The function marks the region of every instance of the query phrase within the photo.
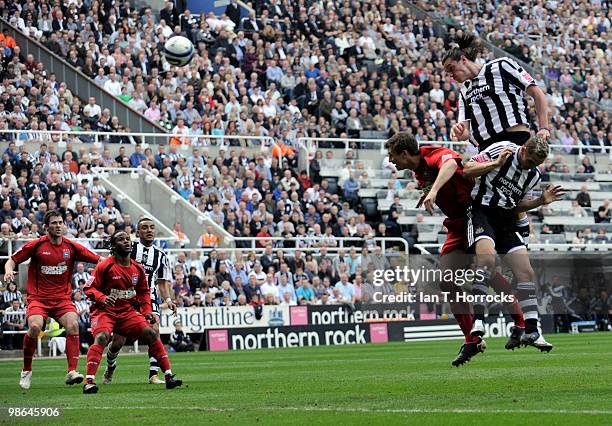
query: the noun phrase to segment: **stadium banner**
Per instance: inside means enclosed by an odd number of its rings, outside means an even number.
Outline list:
[[[238,328],[223,330],[207,330],[207,346],[201,345],[200,350],[207,349],[213,351],[276,348],[356,344],[371,343],[371,327],[375,324],[340,324],[342,325],[300,326],[291,326],[259,328]],[[382,343],[384,332],[380,331],[381,327],[374,327],[378,341]]]
[[[253,306],[233,306],[231,307],[182,307],[177,309],[177,317],[173,316],[172,312],[166,309],[162,310],[160,320],[160,334],[170,334],[174,332],[174,324],[179,319],[186,333],[201,333],[208,329],[225,328],[264,327],[276,327],[290,324],[289,313],[289,306],[263,306],[261,318],[257,319]]]
[[[455,320],[430,320],[370,322],[349,323],[339,320],[331,323],[319,323],[297,326],[238,328],[207,330],[200,345],[200,350],[220,351],[313,346],[340,345],[399,342],[414,342],[430,340],[461,340],[465,338]],[[508,337],[514,324],[510,319],[503,316],[488,318],[485,327],[485,338]],[[552,331],[550,327],[543,328],[547,334]],[[328,314],[337,314],[335,310],[328,310]]]

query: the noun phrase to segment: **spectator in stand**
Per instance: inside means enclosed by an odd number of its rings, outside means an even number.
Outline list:
[[[194,345],[189,336],[190,335],[185,334],[183,330],[181,321],[177,319],[174,323],[175,330],[170,336],[169,343],[173,350],[177,352],[194,352]]]
[[[201,235],[197,243],[198,247],[205,248],[216,248],[219,246],[220,238],[213,231],[212,225],[208,225],[205,233]]]
[[[587,190],[587,187],[588,186],[585,185],[581,186],[580,191],[577,195],[576,200],[581,207],[591,207],[591,199],[589,194]]]
[[[20,347],[20,343],[23,339],[23,337],[20,333],[26,329],[25,310],[20,300],[14,298],[9,307],[4,310],[2,327],[3,335],[3,348],[5,349],[12,350]]]

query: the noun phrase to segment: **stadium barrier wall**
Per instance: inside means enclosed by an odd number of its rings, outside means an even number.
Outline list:
[[[227,307],[201,307],[179,308],[176,318],[169,310],[163,310],[160,319],[160,334],[171,334],[174,330],[174,321],[179,320],[183,327],[183,331],[189,334],[202,334],[200,350],[220,351],[231,350],[310,346],[377,343],[385,343],[393,341],[412,341],[462,339],[463,335],[456,322],[449,319],[436,319],[435,314],[428,313],[418,314],[422,307],[414,304],[391,303],[362,305],[354,309],[344,305],[273,306],[263,305],[261,317],[257,318],[253,306]],[[509,318],[502,316],[492,316],[487,319],[486,337],[507,337],[514,323]],[[552,319],[548,316],[542,316],[542,329],[547,333],[553,332]]]

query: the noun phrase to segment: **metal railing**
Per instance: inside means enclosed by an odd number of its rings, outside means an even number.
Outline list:
[[[346,244],[352,242],[360,242],[364,243],[369,242],[376,243],[380,242],[383,253],[386,249],[399,245],[391,243],[400,243],[404,248],[404,253],[408,256],[409,245],[408,241],[400,237],[374,237],[370,238],[352,237],[335,237],[330,240],[337,242],[334,248],[341,249],[350,249],[352,246]],[[257,248],[257,242],[278,241],[304,242],[308,243],[315,242],[314,246],[302,248],[298,247],[293,250],[301,250],[305,248],[311,248],[314,250],[319,250],[324,246],[328,248],[332,248],[325,243],[328,239],[324,237],[303,236],[303,238],[299,237],[286,238],[284,237],[236,237],[235,242],[247,241],[251,244],[251,248],[243,248],[237,250],[252,250]]]
[[[22,238],[16,238],[14,237],[8,238],[0,236],[0,242],[7,242],[7,255],[1,255],[0,260],[4,260],[8,259],[14,254],[15,248],[16,243],[23,243],[23,244],[36,239],[40,237]],[[65,237],[80,244],[88,243],[93,246],[96,243],[105,242],[107,239],[97,238],[74,238],[66,236]],[[158,241],[175,242],[178,240],[174,237],[159,237],[154,240]],[[92,248],[92,251],[99,253],[108,253],[107,249]],[[0,270],[0,274],[4,274],[4,271]]]
[[[305,150],[309,158],[319,149],[318,142],[327,142],[344,144],[344,150],[349,152],[351,144],[359,143],[381,145],[378,149],[381,154],[386,154],[384,147],[387,139],[361,139],[339,138],[314,138],[307,137],[298,139],[298,145],[300,149]],[[549,148],[565,151],[569,154],[568,150],[578,150],[577,155],[581,158],[585,156],[585,152],[595,152],[599,151],[603,153],[607,152],[612,160],[612,146],[597,146],[587,145],[581,142],[575,145],[553,144],[549,144]],[[448,147],[471,147],[475,149],[477,148],[468,141],[419,141],[418,145],[440,145]]]
[[[529,251],[538,251],[579,252],[606,251],[612,251],[612,244],[600,244],[596,243],[588,244],[574,244],[570,243],[560,244],[529,243],[528,248]],[[421,254],[432,254],[429,249],[437,249],[438,254],[443,244],[433,243],[416,243],[413,248],[421,251]]]
[[[18,135],[13,139],[16,144],[23,142],[42,143],[56,142],[62,148],[66,142],[72,142],[89,143],[78,138],[81,137],[91,137],[95,146],[100,147],[104,143],[110,143],[111,138],[132,138],[136,139],[145,147],[152,143],[159,144],[156,140],[160,139],[164,144],[168,144],[171,139],[177,139],[183,142],[176,145],[185,150],[191,147],[205,147],[209,146],[230,147],[230,144],[221,143],[217,145],[212,145],[194,144],[190,142],[194,139],[199,140],[209,139],[222,141],[221,142],[234,140],[243,141],[260,141],[252,146],[260,146],[262,151],[277,146],[275,140],[269,136],[220,135],[189,135],[166,133],[116,132],[75,131],[39,130],[12,130],[4,129],[0,131],[0,135]],[[3,140],[9,140],[4,137]]]

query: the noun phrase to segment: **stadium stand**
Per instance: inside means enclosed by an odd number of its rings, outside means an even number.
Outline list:
[[[426,216],[416,206],[420,192],[410,174],[396,173],[381,151],[381,140],[399,131],[412,132],[420,142],[450,142],[449,131],[455,121],[456,83],[444,75],[440,59],[449,36],[434,33],[432,19],[419,20],[399,1],[385,7],[373,2],[327,2],[325,9],[315,2],[302,8],[290,2],[259,1],[256,5],[257,14],[235,23],[226,16],[196,16],[173,9],[172,3],[157,17],[150,9],[134,10],[123,2],[44,2],[5,0],[0,8],[1,16],[72,63],[101,86],[179,136],[170,140],[170,147],[140,146],[143,138],[130,132],[93,98],[81,100],[31,57],[24,57],[7,36],[0,36],[0,130],[32,130],[21,133],[0,132],[2,143],[0,210],[1,255],[8,255],[8,242],[38,236],[44,211],[56,207],[64,212],[69,233],[78,238],[103,237],[119,227],[134,232],[134,218],[121,214],[121,203],[93,178],[91,167],[148,168],[177,193],[235,236],[293,237],[299,240],[278,240],[250,251],[248,242],[239,253],[215,246],[214,232],[204,229],[200,249],[176,249],[172,255],[176,296],[180,306],[250,303],[249,282],[263,281],[274,289],[284,279],[298,287],[313,288],[316,300],[346,274],[365,300],[371,279],[366,271],[382,258],[373,237],[403,237],[415,252],[431,247],[434,253],[443,232],[440,215]],[[605,106],[610,104],[607,80],[584,81],[580,54],[546,65],[546,76],[556,81],[555,73],[569,62],[578,67],[572,83],[560,74],[558,84],[546,87],[553,109],[555,156],[541,168],[549,182],[560,182],[571,191],[563,203],[532,213],[533,242],[581,245],[612,242],[609,202],[612,194],[609,153],[612,135],[607,112],[577,101],[562,90],[568,86]],[[164,38],[180,32],[191,38],[199,49],[194,61],[185,70],[169,67],[160,54]],[[45,130],[89,130],[114,133],[101,139],[91,135],[64,136],[65,148]],[[490,29],[497,15],[489,20],[466,23],[495,42],[499,34]],[[261,149],[257,140],[222,139],[226,136],[271,137],[275,146]],[[595,77],[609,75],[609,60],[594,61]],[[357,237],[356,247],[337,248],[339,237]],[[508,35],[523,31],[521,22],[508,22]],[[223,154],[210,155],[207,148],[227,143]],[[567,32],[550,49],[566,48]],[[297,161],[308,155],[312,160],[306,168]],[[282,303],[279,292],[265,303]],[[472,151],[462,145],[452,145],[468,156]],[[502,7],[499,20],[507,19],[509,8]],[[331,246],[314,252],[305,250],[314,246]],[[536,36],[533,50],[543,49]],[[304,253],[284,254],[303,247]],[[554,19],[542,9],[542,19]],[[571,30],[565,21],[554,24]]]

